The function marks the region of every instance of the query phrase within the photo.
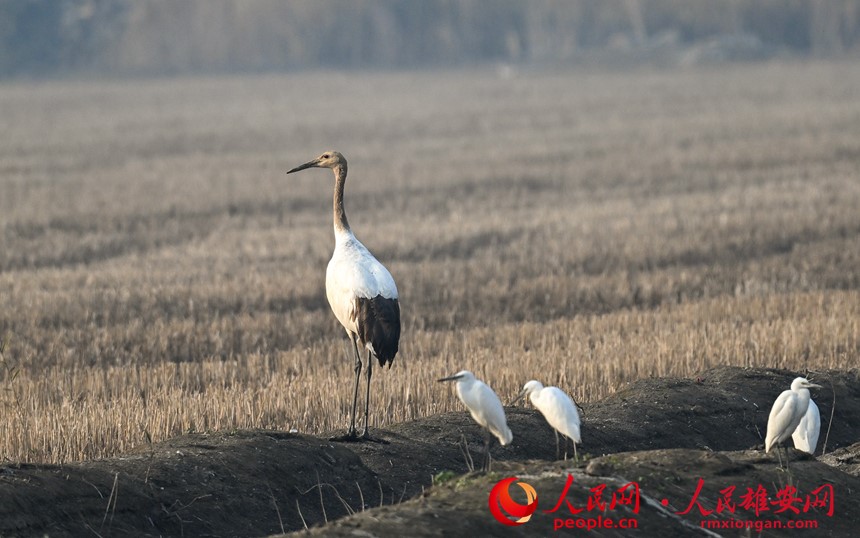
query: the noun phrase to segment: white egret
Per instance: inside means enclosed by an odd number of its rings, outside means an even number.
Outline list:
[[[797,428],[802,419],[807,412],[810,400],[809,388],[821,388],[819,385],[812,383],[805,378],[799,377],[792,381],[790,390],[783,391],[776,399],[769,415],[765,443],[766,454],[770,452],[771,448],[777,445],[777,454],[779,457],[779,445],[790,437]],[[788,453],[786,448],[786,459],[788,459]],[[780,456],[780,466],[782,464]]]
[[[400,309],[396,284],[389,272],[354,235],[349,225],[344,208],[343,197],[347,173],[347,162],[343,155],[335,151],[326,151],[315,159],[290,170],[288,174],[314,167],[331,169],[335,177],[333,204],[333,213],[335,248],[326,272],[326,295],[333,313],[345,330],[353,345],[355,364],[355,387],[350,428],[345,436],[333,438],[340,441],[373,440],[368,433],[368,416],[371,378],[373,369],[372,356],[377,358],[381,366],[391,365],[398,351],[400,334]],[[355,426],[360,375],[362,367],[359,345],[367,350],[366,378],[367,382],[363,433],[359,438]]]
[[[491,435],[496,437],[501,445],[507,445],[512,442],[513,436],[507,425],[504,410],[501,401],[493,390],[484,383],[476,378],[472,372],[464,370],[451,376],[439,379],[438,382],[456,381],[456,390],[459,398],[465,404],[474,420],[485,430],[484,441],[485,452],[484,469],[489,471],[490,465],[490,449]]]
[[[803,417],[792,435],[795,448],[809,453],[814,454],[816,449],[820,431],[820,415],[819,408],[811,398],[806,414]]]
[[[544,387],[539,381],[531,380],[526,383],[515,402],[528,396],[532,403],[541,413],[554,431],[556,439],[556,459],[559,459],[559,432],[563,435],[565,447],[565,459],[567,459],[567,441],[568,437],[573,443],[574,451],[574,457],[578,459],[576,447],[577,443],[581,442],[580,425],[581,424],[579,414],[573,401],[568,394],[556,387]]]

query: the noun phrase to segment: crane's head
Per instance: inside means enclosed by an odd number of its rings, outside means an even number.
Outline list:
[[[516,399],[509,404],[512,405],[525,397],[537,392],[544,388],[540,382],[536,380],[531,380],[526,383]]]
[[[346,167],[347,162],[344,156],[336,151],[330,150],[324,152],[318,157],[308,162],[294,168],[288,171],[287,174],[293,173],[313,167],[334,169],[339,166]]]
[[[463,370],[451,376],[445,377],[437,380],[438,382],[455,381],[465,381],[463,382],[473,381],[476,379],[473,373],[467,370]]]
[[[818,388],[822,388],[820,385],[812,383],[807,379],[802,377],[799,377],[794,379],[791,385],[791,390],[796,392],[801,389]]]

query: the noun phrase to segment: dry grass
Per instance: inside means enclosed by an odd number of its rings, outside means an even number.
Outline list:
[[[402,350],[393,368],[374,376],[373,420],[377,426],[460,407],[451,390],[433,380],[462,368],[473,369],[507,398],[530,377],[558,384],[585,402],[603,397],[631,379],[654,375],[693,375],[716,363],[817,370],[855,366],[860,355],[860,106],[856,98],[860,66],[849,64],[735,66],[722,71],[526,74],[504,80],[489,72],[263,77],[117,82],[18,83],[0,86],[0,113],[8,125],[0,144],[0,333],[8,338],[0,374],[0,456],[13,460],[58,462],[103,457],[187,431],[257,427],[319,432],[345,427],[351,380],[345,341],[324,300],[324,271],[333,243],[329,211],[332,179],[324,170],[286,177],[283,171],[332,146],[351,159],[346,206],[357,234],[393,272],[401,292],[404,321]]]

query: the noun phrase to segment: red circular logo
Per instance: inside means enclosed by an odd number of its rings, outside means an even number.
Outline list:
[[[509,526],[517,526],[526,523],[537,508],[537,495],[535,489],[530,485],[524,482],[516,483],[526,493],[527,505],[519,504],[511,498],[509,491],[510,484],[518,480],[517,477],[509,477],[498,482],[491,490],[488,498],[490,511],[499,522]]]

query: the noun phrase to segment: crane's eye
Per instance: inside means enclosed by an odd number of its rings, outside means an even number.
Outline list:
[[[322,157],[322,158],[327,159],[331,156],[328,154],[324,154]]]

